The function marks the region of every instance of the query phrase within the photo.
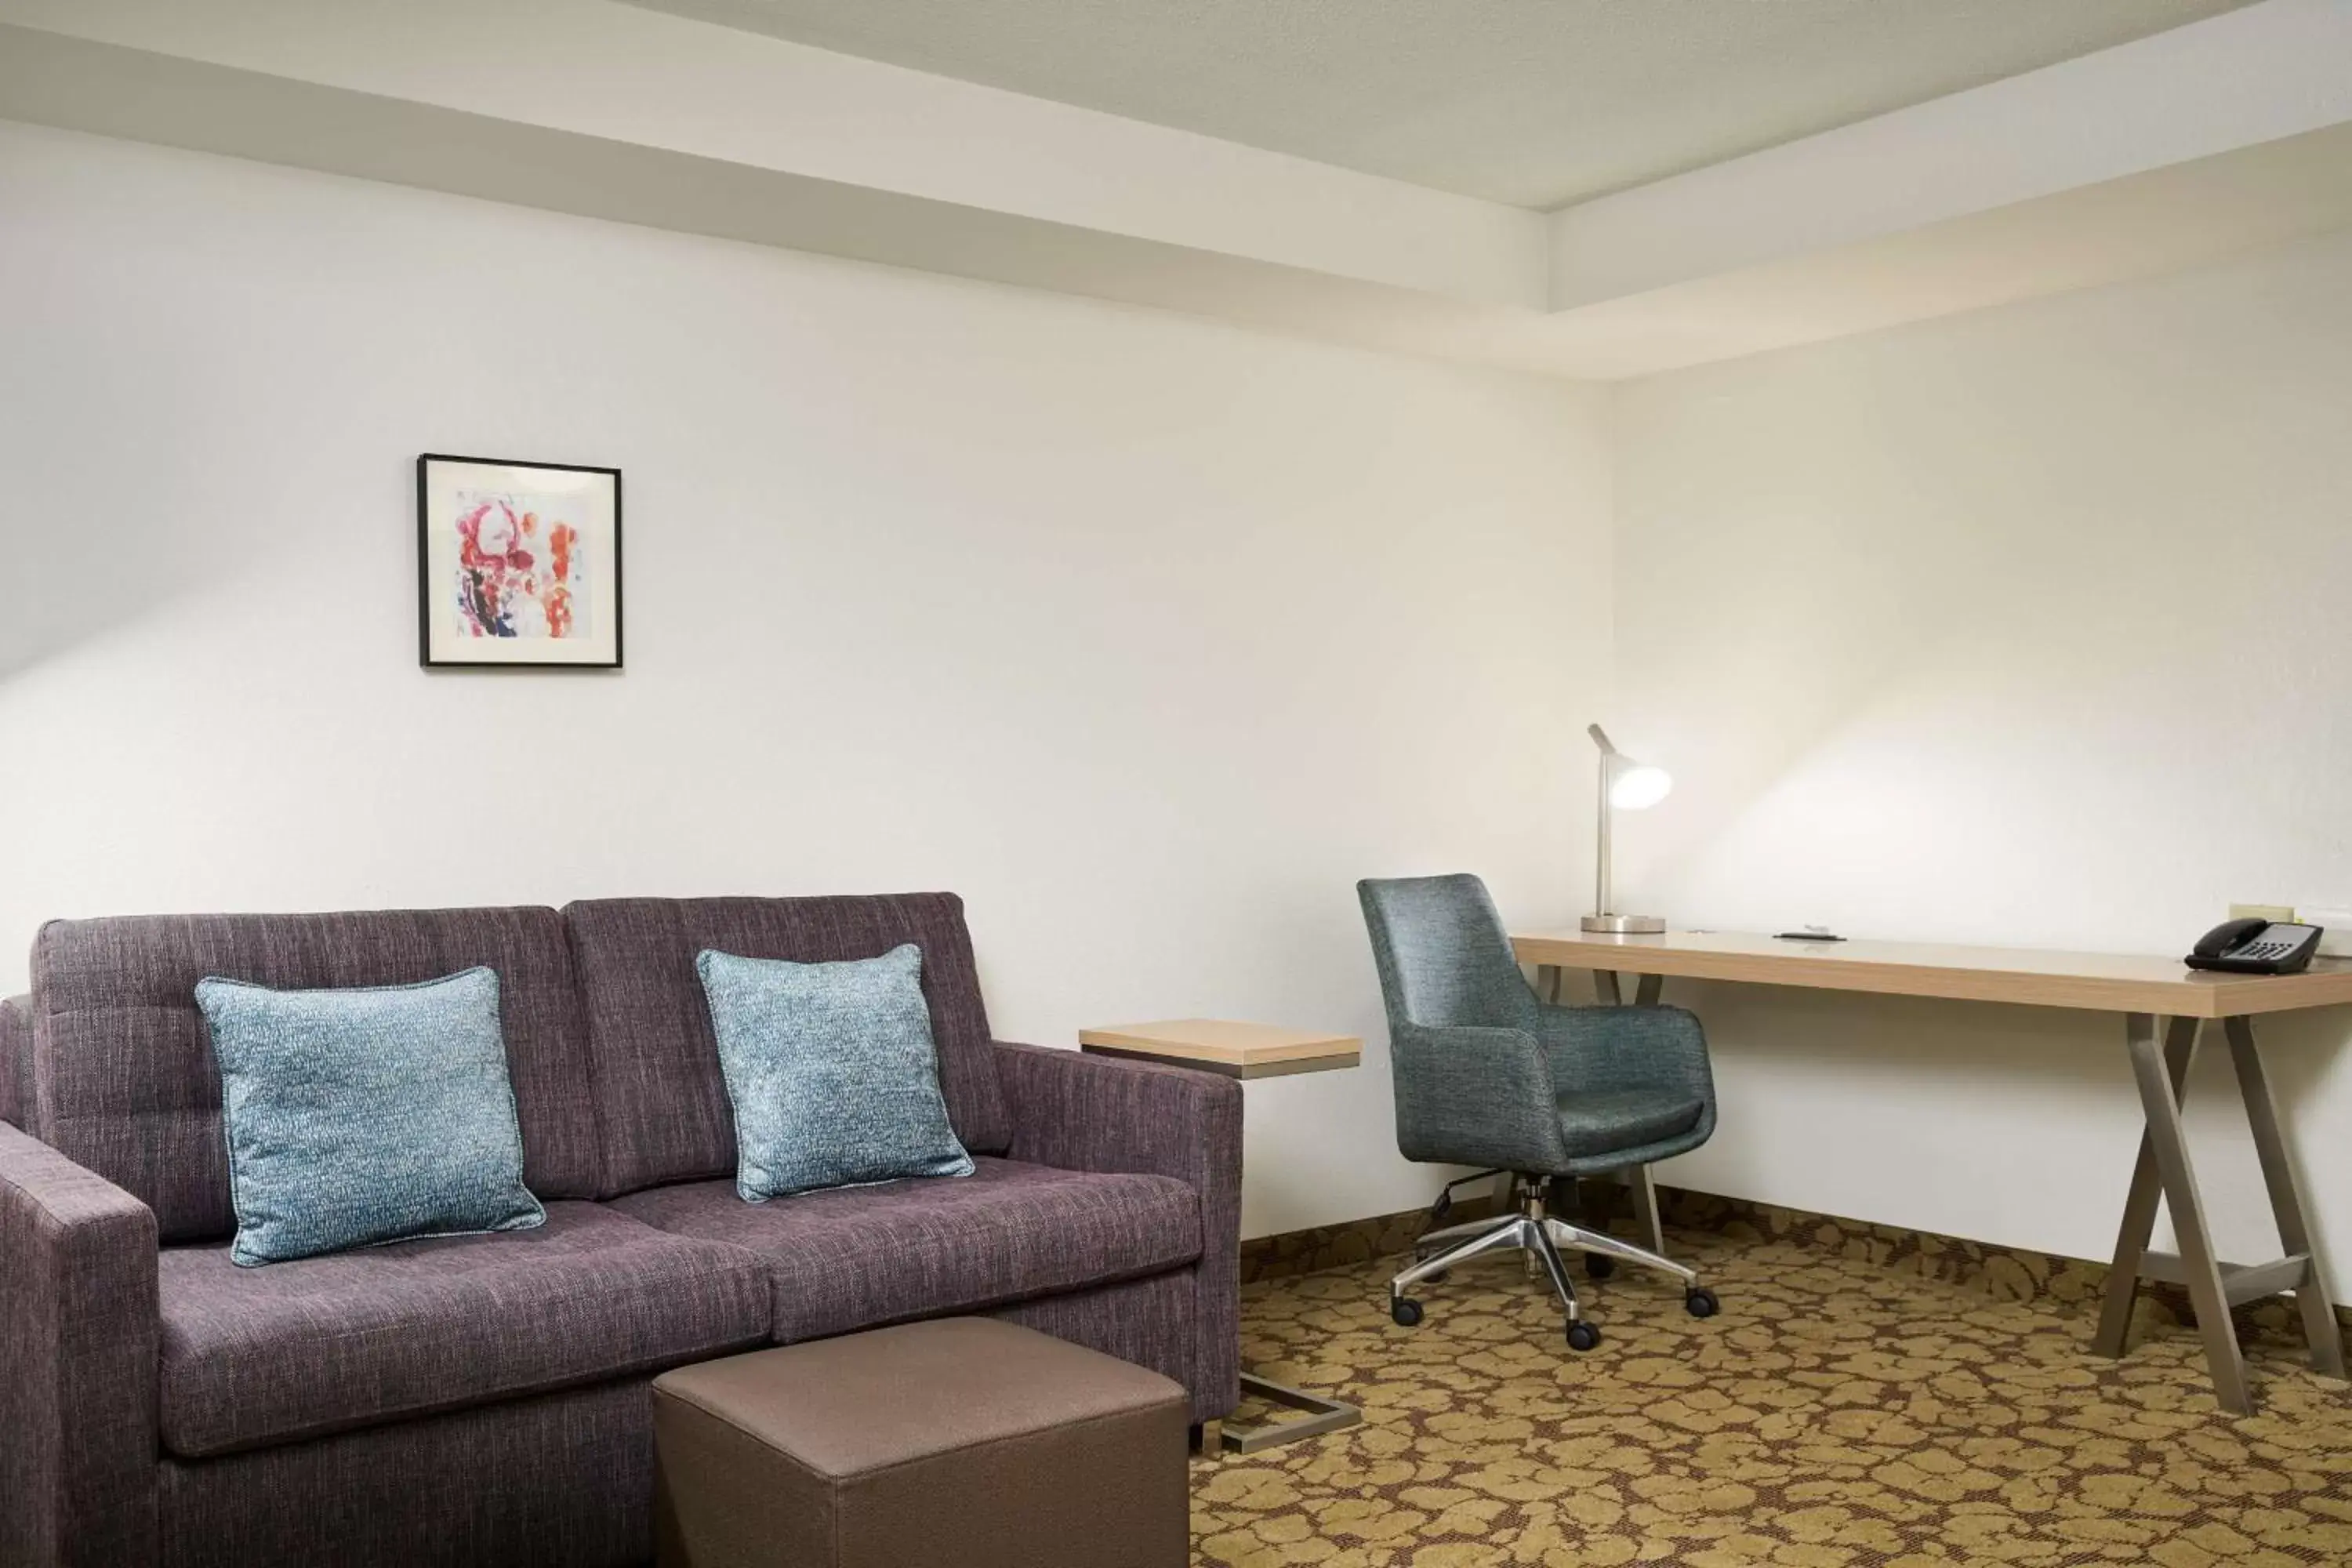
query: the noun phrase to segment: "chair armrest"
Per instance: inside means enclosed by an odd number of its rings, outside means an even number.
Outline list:
[[[1703,1100],[1711,1121],[1716,1099],[1705,1035],[1697,1018],[1686,1010],[1670,1006],[1545,1006],[1538,1025],[1550,1061],[1552,1075],[1563,1093],[1636,1088],[1678,1089]]]
[[[0,1121],[22,1128],[28,1126],[31,1114],[31,1057],[33,1038],[33,1020],[29,997],[19,996],[0,1000]]]
[[[14,1127],[0,1126],[0,1559],[60,1565],[152,1563],[156,1548],[158,1237],[155,1215],[137,1199]]]
[[[1400,1152],[1412,1161],[1481,1165],[1522,1172],[1555,1170],[1566,1161],[1551,1070],[1536,1036],[1522,1030],[1496,1027],[1403,1026],[1391,1026],[1391,1049]]]

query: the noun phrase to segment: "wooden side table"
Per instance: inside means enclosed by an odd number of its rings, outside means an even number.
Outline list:
[[[1361,1041],[1354,1037],[1244,1022],[1196,1018],[1167,1020],[1080,1030],[1079,1044],[1086,1052],[1139,1058],[1245,1079],[1355,1068],[1360,1062]],[[1239,1375],[1243,1394],[1305,1414],[1303,1419],[1247,1426],[1223,1423],[1220,1440],[1227,1450],[1244,1453],[1350,1426],[1361,1421],[1359,1408],[1264,1378],[1244,1369]]]

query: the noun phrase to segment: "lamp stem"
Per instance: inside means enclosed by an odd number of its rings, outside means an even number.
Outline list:
[[[1596,810],[1597,830],[1594,911],[1581,918],[1581,931],[1620,936],[1661,934],[1665,931],[1665,921],[1655,916],[1621,915],[1613,912],[1612,865],[1613,806],[1611,786],[1613,763],[1624,761],[1629,768],[1636,765],[1622,758],[1598,724],[1588,726],[1588,732],[1600,750]]]
[[[1595,915],[1606,915],[1612,912],[1612,806],[1610,799],[1610,755],[1605,752],[1599,757],[1597,829]]]

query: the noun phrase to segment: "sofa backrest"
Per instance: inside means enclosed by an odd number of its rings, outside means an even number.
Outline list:
[[[600,1186],[599,1140],[570,951],[562,917],[547,907],[308,914],[131,917],[48,923],[33,952],[35,1047],[30,1131],[61,1152],[131,1193],[154,1210],[163,1242],[215,1241],[233,1232],[219,1078],[193,987],[209,973],[288,989],[408,984],[487,964],[500,976],[502,1025],[525,1147],[525,1182],[541,1198],[593,1197]]]
[[[30,1121],[32,1029],[31,997],[18,996],[0,1000],[0,1120],[25,1130]]]
[[[1000,1087],[961,899],[951,893],[924,893],[867,897],[593,900],[565,908],[582,993],[599,1112],[608,1196],[670,1182],[731,1176],[738,1166],[734,1128],[709,1016],[693,961],[705,947],[745,957],[827,962],[874,957],[910,941],[922,948],[921,972],[950,1116],[959,1138],[975,1152],[1000,1152],[1011,1143],[1012,1123]]]

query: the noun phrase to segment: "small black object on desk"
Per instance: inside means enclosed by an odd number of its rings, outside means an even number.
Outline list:
[[[2184,962],[2194,969],[2268,974],[2295,973],[2307,969],[2324,933],[2319,926],[2290,922],[2272,922],[2258,916],[2227,921],[2200,938]]]

